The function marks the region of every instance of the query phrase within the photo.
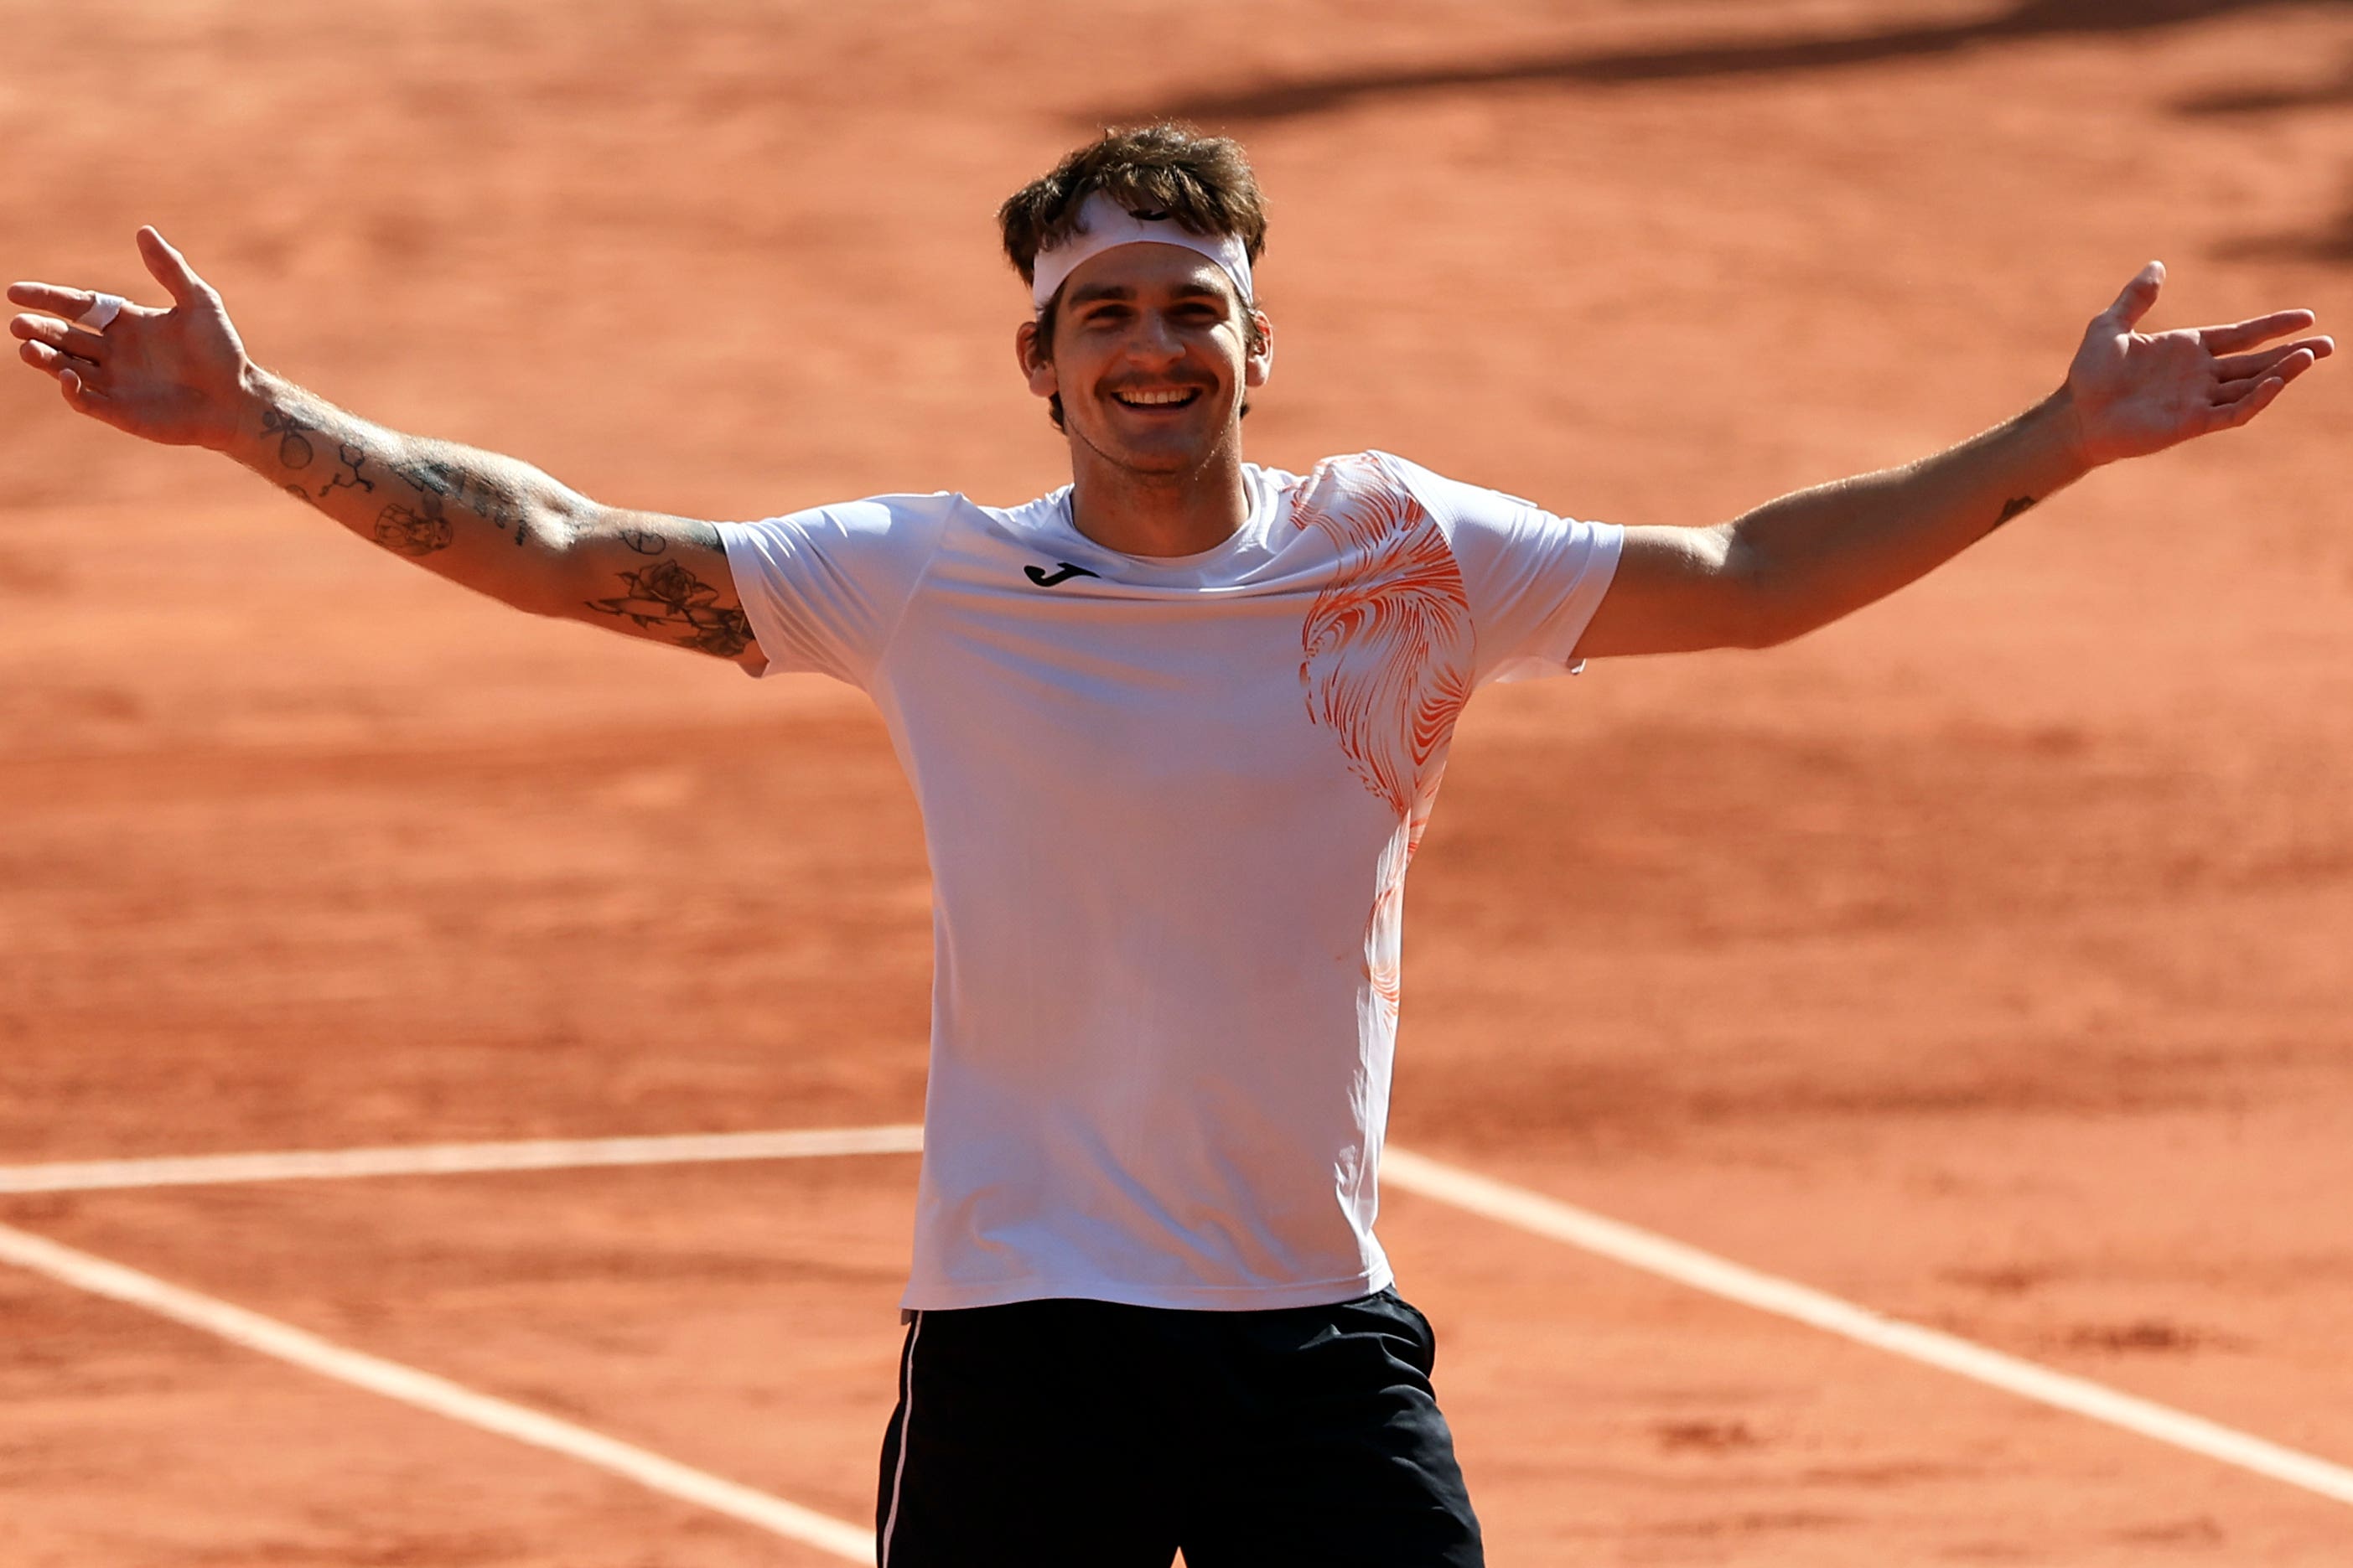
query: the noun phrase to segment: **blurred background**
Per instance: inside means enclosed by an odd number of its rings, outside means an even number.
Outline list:
[[[1022,290],[996,247],[995,204],[1100,125],[1176,113],[1246,142],[1273,215],[1261,284],[1280,353],[1248,426],[1252,458],[1289,468],[1370,446],[1591,519],[1704,525],[1800,486],[1918,458],[2005,419],[2058,385],[2084,324],[2152,257],[2171,269],[2151,331],[2310,306],[2339,338],[2353,317],[2353,6],[2341,0],[1325,0],[893,5],[22,0],[2,8],[0,271],[161,300],[131,242],[152,221],[219,288],[258,361],[374,419],[521,456],[604,501],[733,519],[895,489],[1017,502],[1067,480],[1066,452],[1012,369]],[[2353,497],[2344,479],[2353,378],[2326,363],[2250,428],[2093,477],[1894,601],[1774,652],[1614,662],[1474,702],[1413,885],[1396,1138],[1867,1302],[2353,1462]],[[858,694],[530,619],[411,570],[209,454],[144,447],[84,419],[20,365],[0,395],[0,1161],[899,1121],[920,1114],[930,931],[920,829],[879,724]],[[1396,1199],[1383,1233],[1448,1343],[1440,1374],[1498,1563],[2341,1562],[2343,1507],[1825,1342]],[[1,1217],[859,1518],[890,1396],[912,1163],[0,1200]],[[222,1350],[0,1269],[0,1500],[28,1563],[795,1563],[794,1549]]]

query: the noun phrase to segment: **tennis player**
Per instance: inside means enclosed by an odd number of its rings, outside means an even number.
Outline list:
[[[12,287],[22,354],[79,412],[153,441],[211,447],[385,550],[522,609],[688,647],[759,674],[814,670],[871,694],[922,805],[936,896],[934,1010],[923,1163],[897,1406],[884,1437],[876,1525],[884,1568],[1166,1568],[1180,1547],[1192,1568],[1434,1567],[1481,1563],[1480,1533],[1431,1386],[1431,1330],[1397,1293],[1372,1226],[1398,1005],[1400,896],[1463,703],[1481,684],[1572,671],[1582,658],[1784,642],[1890,594],[2099,466],[2248,423],[2333,347],[2301,310],[2212,328],[2139,333],[2165,275],[2151,262],[2090,325],[2060,387],[2029,411],[1935,457],[1794,493],[1713,528],[1622,527],[1573,520],[1377,451],[1335,457],[1296,474],[1243,461],[1241,415],[1273,367],[1274,333],[1252,283],[1267,230],[1257,184],[1237,145],[1165,125],[1104,134],[1003,204],[1003,241],[1030,295],[1013,341],[1020,374],[1068,441],[1072,484],[1019,507],[988,507],[955,493],[883,496],[736,525],[607,508],[519,461],[372,425],[263,370],[246,353],[218,296],[152,227],[137,242],[168,307],[46,283]]]

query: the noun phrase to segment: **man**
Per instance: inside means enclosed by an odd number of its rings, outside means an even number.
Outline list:
[[[23,355],[79,411],[150,439],[215,447],[393,552],[522,608],[679,644],[762,672],[820,670],[870,691],[889,724],[923,808],[938,904],[932,1068],[902,1386],[883,1449],[877,1524],[884,1568],[1008,1563],[1217,1568],[1342,1562],[1417,1568],[1481,1562],[1478,1531],[1430,1384],[1429,1324],[1397,1295],[1371,1226],[1396,1020],[1400,896],[1461,706],[1479,684],[1571,670],[1584,658],[1783,642],[1888,594],[2099,465],[2247,422],[2332,347],[2296,310],[2200,331],[2136,334],[2163,278],[2152,263],[2091,326],[2060,390],[2009,423],[1919,463],[1795,493],[1714,529],[1620,528],[1569,521],[1378,452],[1331,458],[1303,477],[1243,462],[1240,420],[1272,368],[1273,335],[1250,283],[1266,229],[1255,181],[1234,143],[1162,125],[1106,134],[1007,201],[999,222],[1034,307],[1014,342],[1021,372],[1069,442],[1073,484],[1023,507],[988,508],[955,494],[881,497],[739,526],[603,508],[519,462],[372,426],[254,366],[215,294],[151,228],[139,245],[175,303],[159,310],[51,284],[14,287]]]

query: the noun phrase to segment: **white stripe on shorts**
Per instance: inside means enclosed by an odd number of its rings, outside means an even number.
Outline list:
[[[902,1389],[899,1439],[900,1451],[895,1463],[891,1502],[879,1542],[878,1554],[879,1568],[889,1568],[891,1546],[900,1504],[908,1454],[913,1408],[913,1374],[914,1353],[921,1331],[922,1312],[916,1310],[907,1346]]]

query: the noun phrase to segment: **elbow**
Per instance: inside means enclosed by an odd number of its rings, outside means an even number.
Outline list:
[[[1788,588],[1787,574],[1777,571],[1771,559],[1736,527],[1728,531],[1720,566],[1721,576],[1730,588],[1733,609],[1725,617],[1725,647],[1761,651],[1791,641],[1811,628],[1803,619]]]
[[[529,508],[526,522],[532,542],[559,559],[572,555],[599,510],[593,502],[560,487],[549,486],[550,492],[533,497]]]
[[[575,617],[588,595],[582,579],[582,540],[590,503],[567,493],[535,500],[515,538],[517,549],[540,555],[543,570],[533,574],[537,590],[521,607],[533,615],[552,618]]]

